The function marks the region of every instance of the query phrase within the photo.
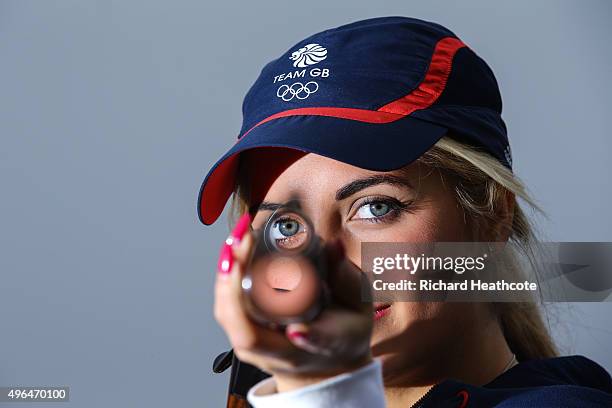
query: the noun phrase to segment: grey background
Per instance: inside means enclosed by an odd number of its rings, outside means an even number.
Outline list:
[[[218,248],[227,231],[225,220],[208,229],[196,222],[195,203],[200,182],[211,164],[232,144],[241,122],[240,101],[263,65],[296,42],[314,32],[364,18],[387,15],[404,15],[433,20],[449,27],[491,64],[500,82],[517,170],[550,218],[538,221],[548,240],[612,241],[610,132],[606,125],[610,115],[611,7],[610,1],[389,1],[225,2],[195,1],[0,1],[0,385],[70,385],[72,407],[139,406],[223,407],[228,376],[211,374],[211,359],[228,345],[212,316],[212,283]],[[610,304],[561,305],[550,312],[551,327],[565,352],[585,354],[612,370]]]

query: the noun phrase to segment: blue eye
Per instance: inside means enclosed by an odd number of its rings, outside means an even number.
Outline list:
[[[389,197],[382,197],[378,198],[369,198],[362,202],[353,218],[358,220],[362,220],[372,222],[391,222],[403,212],[411,210],[412,201],[401,201],[397,199]]]
[[[368,203],[361,206],[358,210],[356,216],[361,219],[377,218],[382,217],[389,213],[392,209],[389,204],[381,201],[376,202]]]
[[[281,219],[274,223],[272,230],[272,238],[277,239],[282,239],[294,236],[298,233],[303,231],[303,227],[298,221],[291,219]]]
[[[287,217],[275,221],[269,233],[272,240],[278,249],[287,250],[296,250],[302,247],[309,242],[309,233],[305,223],[297,219]]]

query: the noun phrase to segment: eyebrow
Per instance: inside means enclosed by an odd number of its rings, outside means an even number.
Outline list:
[[[336,191],[335,196],[335,201],[341,201],[355,194],[360,191],[373,186],[383,184],[397,185],[414,189],[410,183],[406,178],[389,174],[383,175],[375,175],[355,180],[343,186]],[[252,214],[258,211],[274,211],[283,206],[284,204],[275,203],[263,201],[262,203],[250,207],[249,210]]]
[[[274,211],[283,206],[283,204],[267,202],[265,201],[257,205],[251,206],[248,211],[252,214],[256,213],[258,211]]]
[[[399,176],[388,174],[384,175],[375,175],[355,180],[337,190],[335,197],[336,201],[340,201],[345,199],[364,189],[377,185],[384,184],[396,185],[413,188],[407,179]]]

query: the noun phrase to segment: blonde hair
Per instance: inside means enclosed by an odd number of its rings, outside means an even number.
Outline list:
[[[511,217],[502,217],[511,220],[510,224],[501,226],[508,229],[509,238],[525,255],[530,256],[536,242],[534,229],[517,201],[517,197],[537,211],[541,211],[529,195],[522,182],[507,168],[489,154],[461,143],[449,137],[443,137],[416,161],[438,171],[443,178],[452,180],[458,202],[467,216],[477,225],[499,223],[501,218],[500,213],[507,206],[509,197],[513,204],[513,212]],[[534,302],[502,302],[491,304],[510,349],[515,353],[519,361],[557,356],[557,350],[544,323],[540,309],[540,305]],[[249,210],[248,195],[248,183],[246,173],[243,169],[238,171],[238,182],[233,195],[230,213],[230,224],[241,214]]]
[[[534,258],[537,245],[534,229],[521,207],[517,199],[521,200],[537,212],[543,213],[530,196],[521,180],[512,172],[489,154],[468,146],[448,137],[443,137],[436,145],[419,158],[418,162],[441,171],[441,175],[451,176],[455,180],[454,187],[458,202],[463,209],[477,224],[486,223],[499,223],[500,218],[512,220],[506,225],[501,228],[508,228],[509,239],[529,260]],[[534,302],[516,302],[492,303],[493,308],[510,349],[515,353],[519,361],[558,356],[557,349],[544,322],[539,303]],[[509,197],[513,205],[512,217],[503,217],[501,213],[507,208]]]

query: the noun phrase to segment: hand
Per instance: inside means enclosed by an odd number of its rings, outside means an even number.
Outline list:
[[[215,288],[214,315],[224,330],[238,358],[275,376],[278,392],[304,386],[363,366],[372,361],[370,350],[370,339],[372,327],[372,303],[361,302],[360,270],[345,258],[342,243],[326,244],[325,249],[329,255],[330,263],[328,283],[330,287],[332,302],[315,320],[307,323],[289,324],[283,332],[258,325],[249,318],[243,304],[241,281],[253,243],[253,236],[248,230],[250,219],[248,214],[242,217],[222,247]]]

